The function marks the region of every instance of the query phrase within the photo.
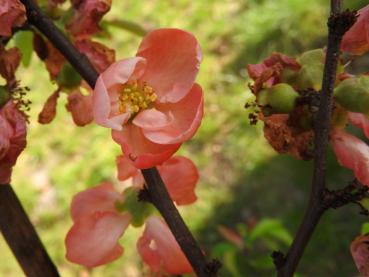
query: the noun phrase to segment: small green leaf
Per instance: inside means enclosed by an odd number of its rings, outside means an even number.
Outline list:
[[[30,63],[32,57],[33,49],[33,32],[29,31],[18,31],[14,36],[14,38],[15,46],[19,48],[21,50],[22,54],[22,64],[26,67],[28,67]]]
[[[364,223],[362,226],[361,230],[361,234],[363,234],[364,235],[369,233],[369,223]]]
[[[288,231],[286,229],[281,223],[280,221],[273,219],[264,219],[259,222],[258,223],[250,233],[249,237],[249,241],[253,242],[257,239],[268,238],[274,239],[284,243],[288,245],[292,243],[292,238]]]

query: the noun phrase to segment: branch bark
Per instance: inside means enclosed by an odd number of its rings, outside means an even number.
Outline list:
[[[318,112],[315,120],[314,133],[314,165],[310,199],[305,214],[290,248],[286,256],[281,263],[280,258],[276,263],[279,277],[289,277],[293,275],[308,243],[321,217],[326,210],[326,206],[324,202],[324,193],[326,189],[326,154],[329,136],[329,131],[333,100],[333,91],[336,78],[338,59],[340,54],[339,49],[340,43],[344,34],[352,25],[356,19],[355,13],[347,12],[341,13],[341,0],[331,0],[331,13],[328,22],[328,42],[322,84],[321,98]]]
[[[196,273],[200,277],[212,277],[217,276],[217,272],[220,266],[219,262],[215,261],[208,263],[205,256],[174,205],[166,189],[165,185],[156,168],[150,168],[142,170],[150,197],[150,200],[163,216],[177,241]],[[20,0],[26,6],[28,21],[49,39],[52,44],[59,50],[77,71],[87,82],[93,88],[98,77],[98,73],[86,57],[77,50],[47,16],[45,16],[36,3],[31,0]]]
[[[59,275],[57,270],[47,253],[34,228],[10,184],[0,184],[0,229],[5,239],[18,261],[26,276],[31,277],[38,277],[42,276],[49,277],[58,277]]]

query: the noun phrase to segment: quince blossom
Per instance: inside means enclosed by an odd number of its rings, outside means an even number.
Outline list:
[[[22,152],[26,145],[26,120],[23,114],[16,108],[15,104],[10,101],[0,109],[0,184],[9,184],[12,172],[12,168],[15,164],[20,153]]]
[[[172,200],[178,205],[188,205],[194,203],[197,199],[195,192],[196,185],[199,178],[199,174],[197,169],[193,162],[189,159],[181,156],[176,156],[169,159],[157,167],[160,174],[166,186]],[[132,161],[123,155],[117,157],[118,179],[122,181],[132,177],[133,179],[133,186],[139,189],[143,188],[144,182],[142,174],[138,169],[134,167]]]
[[[134,166],[138,168],[148,168],[160,164],[167,159],[179,148],[180,144],[193,136],[200,124],[203,114],[203,95],[201,87],[194,83],[202,56],[197,40],[189,33],[176,29],[159,29],[148,33],[141,43],[135,57],[122,60],[113,64],[99,76],[93,94],[93,103],[94,117],[97,124],[113,129],[113,139],[120,144],[124,153],[134,162]]]
[[[69,261],[89,267],[93,267],[114,261],[122,255],[123,249],[118,243],[119,239],[124,233],[131,221],[131,215],[128,211],[119,212],[117,208],[117,203],[124,201],[124,195],[117,192],[110,183],[104,183],[96,187],[91,188],[77,194],[73,199],[71,207],[71,214],[74,224],[68,233],[65,241],[67,250],[66,256]],[[172,234],[166,224],[161,220],[152,216],[146,220],[146,225],[144,233],[137,243],[137,248],[145,263],[149,265],[152,271],[156,272],[160,271],[170,274],[179,274],[193,272],[191,267]]]

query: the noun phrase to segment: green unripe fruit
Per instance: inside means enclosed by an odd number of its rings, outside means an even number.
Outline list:
[[[68,63],[66,63],[62,68],[56,79],[58,84],[62,87],[64,88],[68,88],[70,89],[76,87],[80,85],[82,79],[81,77],[72,66]]]
[[[117,202],[116,205],[117,210],[121,212],[128,212],[131,216],[131,222],[132,226],[137,227],[139,227],[143,225],[147,217],[151,215],[154,211],[154,209],[152,205],[146,202],[140,201],[138,199],[137,191],[131,187],[125,190],[123,194],[124,194],[124,200],[121,202]]]
[[[322,49],[316,49],[310,51],[304,52],[297,60],[302,67],[298,73],[297,80],[296,84],[299,89],[303,89],[312,88],[317,91],[321,89],[322,80],[324,68],[324,64],[325,54]]]
[[[280,83],[270,88],[264,89],[259,92],[258,99],[258,104],[265,106],[270,107],[270,113],[289,113],[294,109],[295,105],[295,101],[299,94],[289,85],[284,83]]]
[[[369,76],[362,76],[358,78],[352,78],[346,79],[339,83],[339,84],[334,91],[334,95],[336,102],[340,104],[344,108],[352,112],[357,112],[366,114],[369,113]]]
[[[297,60],[299,64],[303,66],[308,65],[324,64],[325,54],[326,53],[322,50],[324,49],[315,49],[313,50],[307,51],[302,54]]]
[[[0,108],[2,107],[11,99],[11,95],[9,91],[8,91],[6,87],[2,86],[0,86]]]

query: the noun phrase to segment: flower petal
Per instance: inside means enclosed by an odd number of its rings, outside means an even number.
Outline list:
[[[135,167],[134,167],[133,163],[128,157],[124,155],[119,155],[121,156],[117,156],[116,160],[118,175],[118,180],[123,181],[127,179],[135,176],[138,171],[139,170]]]
[[[365,143],[356,137],[341,130],[335,130],[331,138],[334,151],[338,160],[341,165],[350,169],[353,170],[355,177],[362,183],[369,186],[369,146]]]
[[[123,252],[123,248],[118,243],[119,238],[121,237],[128,226],[130,221],[130,217],[128,213],[122,215],[112,212],[95,212],[93,215],[81,218],[74,224],[68,233],[65,242],[67,250],[66,257],[69,261],[89,267],[93,267],[111,262],[121,256]]]
[[[90,216],[96,212],[116,211],[115,206],[115,201],[123,200],[123,196],[117,192],[114,188],[111,183],[103,183],[95,187],[90,188],[84,191],[80,192],[74,196],[71,205],[71,214],[73,221],[77,221],[83,217]]]
[[[68,95],[68,101],[66,105],[67,111],[71,112],[74,123],[78,126],[84,126],[92,122],[93,118],[92,107],[92,96],[91,94],[87,95],[83,95],[79,90],[74,91]]]
[[[369,247],[368,249],[369,241],[369,236],[367,235],[361,235],[356,238],[351,244],[351,253],[357,268],[362,276],[369,276]]]
[[[170,157],[177,151],[181,144],[171,144],[163,145],[154,143],[145,138],[145,137],[142,133],[141,129],[134,125],[130,124],[125,126],[122,131],[113,130],[112,135],[113,139],[121,146],[124,154],[131,159],[135,167],[140,169],[153,167],[162,163]]]
[[[173,201],[178,205],[187,205],[192,203],[196,201],[197,197],[194,191],[199,178],[199,174],[197,169],[193,162],[189,159],[181,156],[171,157],[171,158],[158,167],[161,176]]]
[[[121,85],[125,83],[130,79],[138,79],[142,74],[145,64],[145,60],[141,58],[137,57],[119,61],[114,63],[98,77],[93,94],[93,113],[96,123],[102,126],[117,130],[121,130],[123,124],[130,118],[130,113],[120,113],[116,104],[118,98],[117,91]]]
[[[199,65],[202,58],[200,47],[195,37],[191,34],[182,30],[176,29],[157,29],[147,34],[141,43],[136,56],[142,57],[147,60],[147,66],[144,74],[141,79],[154,88],[160,102],[176,102],[183,98],[190,90],[194,82],[199,69]]]
[[[369,119],[366,115],[359,113],[348,112],[348,117],[351,123],[357,127],[362,129],[366,137],[369,138]]]
[[[173,119],[173,115],[171,114],[166,114],[153,108],[145,110],[137,114],[133,121],[133,124],[141,128],[149,130],[159,130],[168,126],[172,123]]]
[[[201,123],[203,115],[203,93],[199,85],[195,84],[192,88],[188,95],[177,103],[159,104],[155,105],[157,109],[169,118],[166,125],[162,123],[164,120],[158,120],[158,124],[153,120],[151,120],[150,124],[142,124],[142,121],[137,120],[132,123],[137,124],[142,128],[144,136],[152,142],[162,144],[168,144],[181,143],[189,139],[194,135]]]
[[[183,253],[174,237],[165,223],[157,217],[152,216],[147,219],[145,229],[143,234],[139,239],[137,243],[137,249],[143,260],[150,268],[152,271],[156,272],[163,270],[169,274],[184,274],[193,272],[193,270],[187,259]]]
[[[12,28],[15,27],[20,27],[26,20],[26,10],[23,4],[18,0],[3,0],[1,1],[0,2],[0,36],[4,36],[7,37],[12,35]]]

